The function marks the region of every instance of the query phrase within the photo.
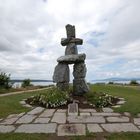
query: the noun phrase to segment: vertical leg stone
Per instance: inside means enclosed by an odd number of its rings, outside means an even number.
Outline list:
[[[79,62],[81,63],[75,63],[74,66],[73,77],[74,75],[73,85],[73,89],[74,95],[83,95],[83,94],[88,92],[89,90],[88,84],[87,86],[85,79],[86,74],[86,70],[87,72],[86,66],[84,62]]]
[[[60,63],[55,67],[55,69],[53,77],[53,81],[57,83],[57,87],[61,89],[61,90],[65,90],[68,89],[69,85],[69,76],[70,78],[69,73],[69,68],[68,64],[64,64]]]
[[[73,82],[73,89],[74,95],[83,95],[83,94],[88,92],[89,90],[89,88],[87,84],[86,83],[85,79],[83,78],[79,79],[74,79]]]
[[[74,64],[73,75],[75,79],[84,78],[85,78],[87,69],[86,68],[86,64],[85,66],[84,62],[80,62],[82,63],[78,63]]]

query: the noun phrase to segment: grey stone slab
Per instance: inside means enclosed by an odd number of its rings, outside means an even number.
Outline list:
[[[83,112],[85,113],[80,113],[80,116],[88,116],[92,115],[88,112]]]
[[[87,70],[86,67],[87,66],[83,63],[85,62],[80,62],[82,63],[78,63],[74,64],[74,66],[73,75],[75,79],[84,78],[85,78]]]
[[[88,131],[94,133],[99,132],[103,132],[103,129],[98,125],[100,124],[87,124],[87,127]]]
[[[57,62],[61,62],[60,63],[62,62],[67,64],[71,64],[75,63],[84,62],[85,58],[86,58],[86,54],[82,53],[84,54],[73,54],[59,57],[57,60]]]
[[[129,118],[128,117],[120,116],[118,117],[108,117],[106,118],[108,122],[129,122]]]
[[[10,118],[3,120],[0,124],[14,124],[14,122],[15,122],[19,119],[17,118]]]
[[[18,102],[22,105],[25,105],[26,103],[26,102],[22,100],[23,101]]]
[[[24,124],[18,127],[15,132],[22,133],[55,133],[56,131],[56,127],[57,127],[56,123],[51,123],[47,124]]]
[[[24,123],[22,124],[26,123],[30,123],[37,117],[34,115],[29,115],[27,114],[23,116],[18,120],[17,120],[16,124],[19,124]]]
[[[4,119],[0,119],[0,123],[2,120]]]
[[[65,51],[65,56],[72,55],[78,55],[78,51],[77,47],[75,43],[70,43],[68,44],[67,45]]]
[[[52,116],[55,111],[55,109],[44,109],[46,110],[42,113],[41,114],[39,117],[52,117]]]
[[[78,38],[61,38],[61,44],[62,46],[66,46],[67,44],[67,46],[72,43],[72,44],[75,43],[74,45],[82,45],[83,41],[82,39]]]
[[[86,133],[86,128],[84,124],[65,124],[63,125],[59,125],[58,128],[58,136],[72,136],[85,135]]]
[[[130,117],[132,115],[128,112],[124,112],[124,115]]]
[[[68,64],[58,63],[55,68],[53,76],[53,81],[57,83],[68,83],[70,80],[69,76],[70,77],[69,75],[71,74],[69,74],[70,72]]]
[[[61,124],[62,123],[66,123],[66,113],[54,113],[54,115],[51,121],[51,122],[55,122]]]
[[[41,107],[37,107],[35,108],[26,114],[32,115],[36,115],[40,113],[44,110],[46,109]]]
[[[137,116],[140,117],[140,113],[138,113]]]
[[[73,104],[69,104],[68,107],[68,115],[78,115],[78,104],[76,103],[71,103]]]
[[[113,109],[106,107],[107,108],[102,108],[103,112],[112,113],[113,111]]]
[[[124,101],[126,99],[122,98],[118,98],[119,100]]]
[[[105,123],[105,121],[104,117],[100,116],[68,116],[67,121],[70,123]]]
[[[71,37],[75,38],[75,26],[73,25],[68,24],[64,27],[66,27],[66,30],[67,38],[73,38]]]
[[[120,108],[122,106],[120,105],[115,105],[111,107],[115,108]]]
[[[91,113],[93,117],[94,116],[121,116],[121,114],[119,113],[112,113],[102,112],[98,112],[96,113]]]
[[[121,116],[121,114],[119,113],[107,113],[103,112],[100,112],[96,113],[92,113],[92,116]]]
[[[74,95],[83,95],[83,94],[88,92],[89,90],[89,88],[87,84],[85,79],[84,78],[80,78],[78,79],[74,79],[73,82],[73,89]]]
[[[11,132],[15,130],[15,127],[12,125],[0,125],[0,133],[7,133]]]
[[[93,113],[98,112],[94,109],[79,109],[80,113]]]
[[[24,115],[25,113],[24,111],[23,113],[17,114],[11,114],[6,118],[18,118]]]
[[[121,101],[117,102],[117,105],[121,105],[125,103],[127,101],[119,100]]]
[[[65,109],[57,109],[57,112],[62,113],[66,113],[68,111]]]
[[[23,107],[32,108],[34,107],[28,104],[24,104],[26,105],[22,105]]]
[[[140,118],[134,118],[134,122],[136,125],[140,125]]]
[[[32,123],[48,123],[50,120],[50,118],[38,118]]]
[[[132,123],[113,123],[115,124],[111,123],[113,124],[101,124],[102,127],[108,132],[140,132],[140,130]]]

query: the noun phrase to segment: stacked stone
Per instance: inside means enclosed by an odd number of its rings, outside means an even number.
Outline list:
[[[84,93],[88,92],[89,89],[87,85],[85,80],[86,72],[87,71],[86,68],[85,61],[86,55],[84,54],[78,54],[77,45],[82,45],[83,41],[82,39],[76,38],[75,37],[75,26],[69,25],[69,23],[66,27],[67,38],[62,38],[61,40],[61,44],[62,46],[66,46],[65,55],[66,56],[62,56],[57,59],[58,64],[55,68],[54,74],[53,77],[53,81],[57,83],[57,87],[61,89],[62,90],[67,90],[69,86],[69,81],[70,77],[69,72],[69,64],[74,64],[73,74],[74,78],[73,83],[73,91],[75,95],[81,95]]]

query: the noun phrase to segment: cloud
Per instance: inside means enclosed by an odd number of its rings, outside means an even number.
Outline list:
[[[65,47],[60,46],[60,41],[62,37],[66,37],[65,25],[69,23],[76,26],[76,35],[84,40],[84,44],[78,47],[80,53],[86,52],[87,56],[87,60],[86,61],[88,70],[87,77],[88,80],[112,77],[129,77],[127,76],[136,77],[140,76],[140,68],[139,70],[140,62],[140,30],[139,26],[140,24],[139,5],[140,4],[139,0],[123,0],[125,1],[117,0],[77,0],[49,0],[45,1],[41,0],[23,0],[25,1],[14,0],[10,1],[6,0],[4,1],[0,0],[0,64],[1,62],[0,69],[11,74],[13,78],[23,78],[46,79],[51,79],[55,65],[57,64],[56,60],[59,56],[64,55]],[[125,63],[121,63],[122,60]]]

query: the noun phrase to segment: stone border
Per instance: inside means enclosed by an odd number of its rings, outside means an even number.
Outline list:
[[[64,109],[46,109],[41,107],[37,107],[35,108],[34,108],[30,111],[26,113],[14,114],[9,115],[7,118],[3,119],[0,120],[0,133],[7,133],[11,132],[16,133],[36,133],[57,134],[57,136],[70,136],[85,135],[91,133],[110,133],[131,132],[140,132],[140,117],[134,118],[130,116],[125,116],[129,114],[123,114],[112,112],[111,112],[110,108],[106,108],[102,109],[106,112],[97,112],[96,110],[92,109],[79,109],[79,114],[77,115],[68,115],[68,110]]]

